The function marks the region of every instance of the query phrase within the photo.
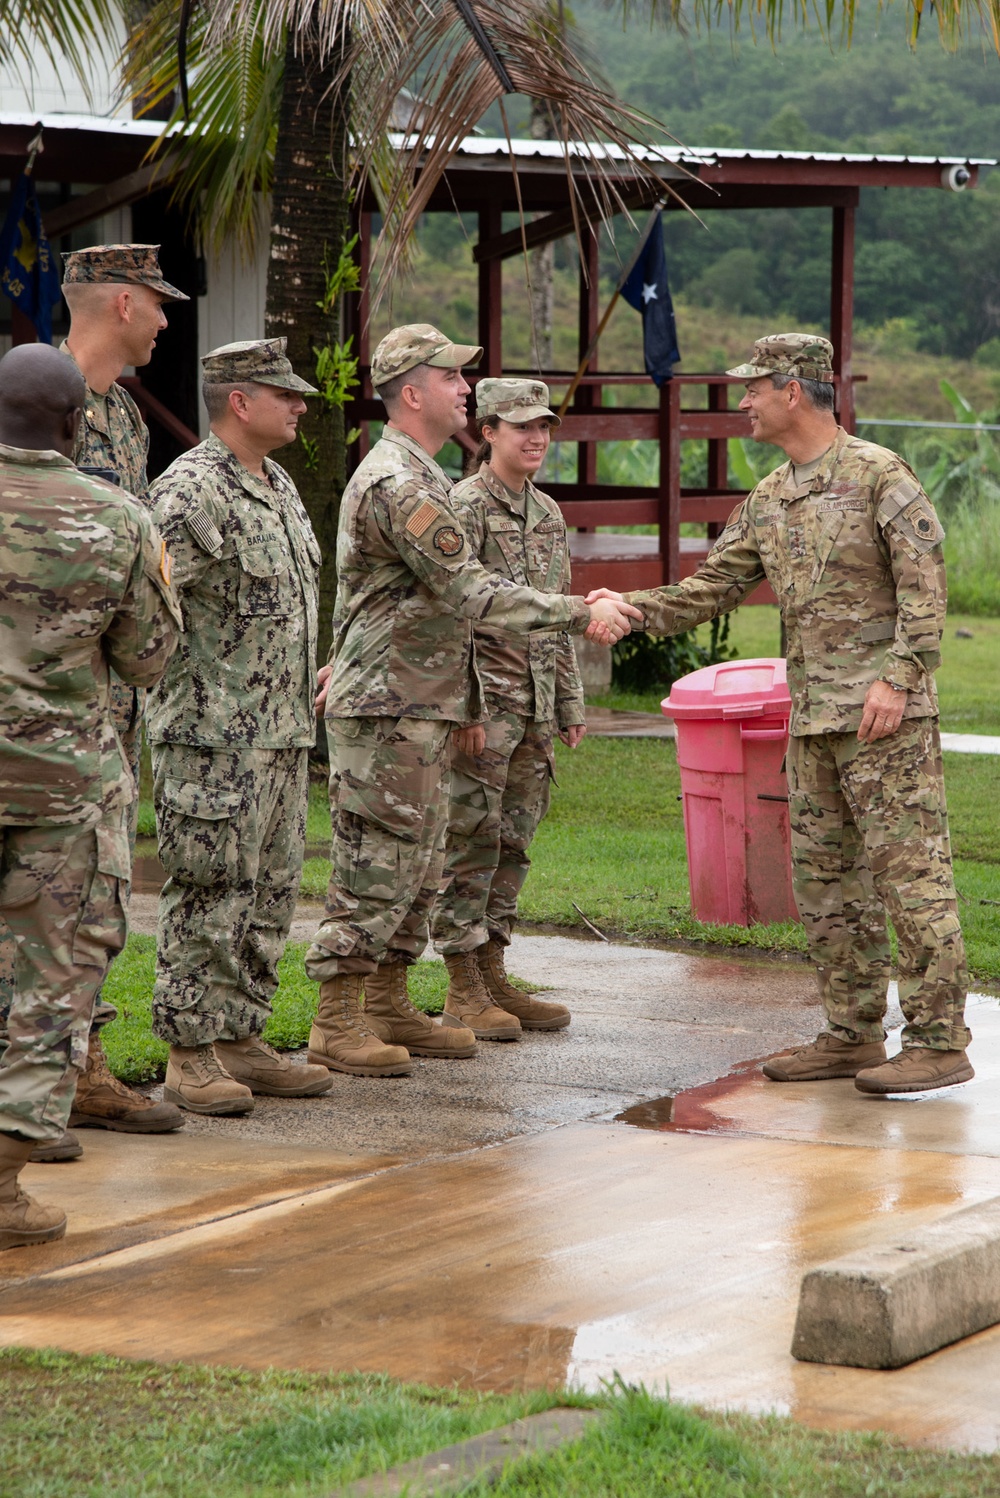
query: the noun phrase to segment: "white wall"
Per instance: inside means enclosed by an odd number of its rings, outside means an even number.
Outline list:
[[[211,350],[234,341],[257,339],[264,336],[264,325],[268,255],[269,204],[262,199],[259,206],[259,229],[256,254],[251,264],[244,263],[237,245],[231,243],[220,257],[208,260],[208,294],[198,302],[198,359]],[[208,434],[207,418],[203,407],[200,413],[201,437]]]

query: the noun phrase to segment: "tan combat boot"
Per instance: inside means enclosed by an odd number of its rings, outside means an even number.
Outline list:
[[[78,1138],[70,1130],[65,1130],[57,1139],[38,1143],[33,1146],[28,1163],[55,1163],[80,1158],[83,1154],[83,1148]]]
[[[108,1066],[98,1032],[92,1032],[89,1041],[87,1062],[78,1082],[74,1101],[69,1120],[70,1127],[90,1127],[130,1133],[157,1133],[175,1130],[183,1126],[184,1121],[180,1111],[169,1102],[155,1102],[127,1086],[112,1074]]]
[[[367,1023],[360,1009],[361,974],[340,974],[321,984],[319,1008],[309,1036],[308,1060],[331,1069],[359,1076],[392,1076],[408,1074],[412,1069],[408,1050],[401,1045],[385,1044]]]
[[[863,1068],[877,1066],[885,1060],[885,1048],[882,1042],[863,1043],[846,1041],[828,1032],[822,1032],[815,1041],[807,1045],[773,1057],[763,1064],[762,1071],[769,1079],[780,1082],[817,1081],[856,1076]]]
[[[193,1047],[171,1046],[164,1088],[164,1097],[179,1107],[200,1114],[225,1116],[253,1112],[253,1096],[250,1089],[232,1077],[221,1064],[210,1042]]]
[[[477,949],[476,955],[483,982],[494,1004],[517,1017],[523,1030],[553,1031],[568,1026],[571,1020],[571,1013],[564,1005],[539,999],[512,986],[505,971],[505,945],[492,937],[487,943]]]
[[[855,1087],[862,1092],[876,1094],[908,1093],[929,1090],[958,1084],[973,1079],[974,1071],[965,1051],[945,1050],[914,1046],[904,1048],[899,1054],[880,1065],[872,1063],[855,1076]]]
[[[504,1041],[518,1040],[522,1034],[519,1018],[493,1003],[481,975],[475,950],[445,955],[444,960],[449,976],[449,984],[441,1024],[453,1027],[464,1026],[470,1029],[477,1039]]]
[[[325,1066],[293,1064],[290,1059],[281,1055],[257,1035],[237,1041],[215,1041],[215,1051],[225,1071],[255,1094],[290,1098],[315,1096],[329,1092],[332,1080]]]
[[[402,1045],[413,1055],[443,1058],[468,1058],[476,1054],[476,1040],[472,1031],[462,1026],[444,1026],[417,1009],[409,999],[407,991],[407,964],[399,961],[378,966],[377,972],[364,975],[365,1008],[364,1015],[370,1027],[381,1040]]]
[[[46,1243],[64,1237],[67,1221],[61,1209],[32,1199],[18,1186],[18,1176],[32,1153],[35,1142],[0,1133],[0,1250]]]

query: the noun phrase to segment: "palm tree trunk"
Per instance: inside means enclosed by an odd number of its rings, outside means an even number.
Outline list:
[[[346,185],[349,90],[334,90],[328,85],[340,66],[336,55],[320,66],[315,28],[309,28],[287,43],[284,85],[276,148],[265,323],[267,336],[287,336],[287,353],[296,372],[315,384],[316,350],[340,342],[340,307],[337,302],[324,311],[327,275],[337,264],[349,222]],[[322,662],[328,654],[336,589],[336,540],[340,501],[346,479],[344,410],[317,397],[307,397],[309,409],[300,424],[300,442],[276,454],[297,485],[323,553],[320,587],[319,655]]]

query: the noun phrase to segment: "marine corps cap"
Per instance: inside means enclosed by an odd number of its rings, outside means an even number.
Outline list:
[[[376,389],[421,364],[427,364],[436,368],[460,368],[465,365],[477,363],[483,354],[483,347],[453,343],[432,325],[420,323],[393,328],[382,340],[374,352],[371,364],[372,385]]]
[[[822,337],[805,333],[788,333],[767,336],[754,342],[750,362],[726,371],[728,375],[749,380],[778,374],[826,383],[834,383],[832,342]]]
[[[257,383],[295,391],[305,394],[317,394],[317,389],[296,375],[285,353],[287,341],[286,337],[234,342],[214,349],[202,357],[205,384],[228,384]]]
[[[491,418],[501,419],[515,425],[524,424],[542,417],[550,418],[554,426],[558,427],[562,420],[549,407],[550,394],[547,385],[539,380],[489,377],[479,380],[476,387],[477,419],[485,421]]]
[[[148,286],[169,301],[181,302],[190,301],[189,297],[164,279],[158,261],[159,245],[131,244],[109,244],[89,247],[63,254],[64,266],[63,284],[85,283],[104,284],[140,284]]]

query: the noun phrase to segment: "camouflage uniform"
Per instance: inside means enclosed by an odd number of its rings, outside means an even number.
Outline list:
[[[444,875],[433,921],[434,942],[443,953],[476,949],[492,937],[507,945],[517,913],[517,900],[531,864],[526,852],[548,807],[553,766],[552,745],[555,732],[585,722],[583,689],[573,645],[566,632],[536,633],[525,640],[479,625],[473,631],[476,663],[485,693],[487,745],[479,756],[454,751]],[[452,491],[452,505],[462,521],[470,548],[488,570],[542,591],[570,592],[571,579],[566,526],[557,504],[527,480],[521,506],[486,462],[477,473]],[[482,380],[477,387],[478,416],[528,422],[539,415],[551,417],[547,386],[535,381]]]
[[[103,396],[86,385],[84,407],[71,459],[80,467],[104,469],[116,474],[122,489],[146,506],[149,500],[147,470],[149,435],[135,401],[123,387],[114,381]],[[172,302],[190,299],[162,278],[155,245],[110,245],[93,247],[64,255],[66,282],[146,284]],[[111,673],[110,711],[137,786],[139,775],[142,693]],[[0,1051],[6,1042],[6,1022],[13,993],[15,946],[10,934],[0,925]],[[137,796],[125,808],[130,864],[122,893],[127,905],[138,810]],[[116,1018],[116,1009],[99,998],[94,1009],[94,1029]],[[59,349],[73,360],[68,343],[64,341]]]
[[[9,1044],[0,1067],[0,1130],[31,1140],[56,1140],[65,1128],[79,1070],[86,1059],[91,1010],[109,960],[125,944],[126,924],[120,886],[130,871],[122,811],[136,793],[109,716],[109,667],[137,685],[153,684],[177,643],[179,611],[167,581],[169,562],[149,518],[129,497],[76,471],[71,461],[57,454],[0,447],[0,869],[0,913],[17,940],[17,986],[9,1018]]]
[[[787,668],[792,704],[788,767],[794,886],[832,1033],[847,1039],[881,1040],[890,958],[885,912],[891,917],[899,942],[900,998],[907,1021],[903,1045],[962,1051],[970,1038],[963,1019],[967,974],[952,874],[933,675],[938,664],[946,601],[941,526],[914,473],[896,454],[840,430],[813,473],[799,484],[788,461],[763,480],[733,513],[701,570],[679,584],[625,595],[644,611],[646,628],[658,634],[683,631],[733,608],[766,576],[779,602],[787,636]],[[867,690],[877,678],[907,691],[903,722],[897,734],[861,744],[856,737]],[[781,347],[770,355],[763,346],[805,336],[784,334],[784,340],[761,340],[753,364],[729,372],[749,378],[784,372]],[[801,378],[833,378],[792,369]]]
[[[333,865],[325,918],[306,957],[306,972],[320,983],[344,973],[372,972],[380,962],[412,961],[426,945],[428,908],[441,878],[448,805],[447,745],[451,727],[482,718],[482,689],[474,668],[470,620],[491,620],[519,634],[554,630],[586,631],[590,616],[582,600],[543,594],[486,571],[472,556],[459,515],[450,504],[448,478],[418,442],[390,425],[349,481],[341,506],[337,554],[339,582],[326,713],[331,745],[330,795],[333,824]],[[376,352],[372,373],[377,385],[439,356],[413,358],[413,350],[394,341],[404,330],[394,330]],[[428,327],[439,342],[442,367],[456,367],[482,352],[453,345]]]
[[[259,1034],[270,1014],[278,967],[292,918],[304,855],[308,751],[315,741],[318,544],[292,481],[280,466],[265,458],[266,480],[253,475],[215,434],[175,462],[152,486],[154,515],[174,557],[174,576],[186,623],[181,648],[147,705],[161,861],[168,878],[160,896],[153,1031],[173,1046],[192,1047]],[[291,373],[282,339],[227,346],[204,357],[206,380],[224,383],[244,381],[312,391]]]

